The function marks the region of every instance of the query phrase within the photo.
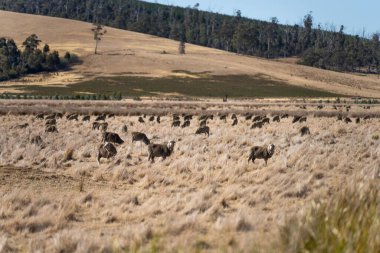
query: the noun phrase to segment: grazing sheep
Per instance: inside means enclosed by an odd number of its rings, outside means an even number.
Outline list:
[[[299,123],[304,122],[305,122],[307,121],[307,117],[302,117],[299,119]]]
[[[92,128],[93,130],[98,129],[99,129],[100,122],[95,121],[94,123],[93,121]]]
[[[115,118],[115,114],[110,114],[109,113],[108,118]]]
[[[102,122],[104,123],[99,123],[99,129],[102,131],[106,131],[108,128],[108,123],[106,122]]]
[[[127,133],[128,131],[128,126],[126,125],[124,125],[121,130],[122,132]]]
[[[221,121],[222,120],[226,121],[228,115],[227,114],[223,114],[225,115],[222,115],[219,117]]]
[[[183,128],[191,126],[190,125],[190,121],[188,120],[184,122],[181,127]]]
[[[263,122],[259,121],[260,122],[255,122],[251,127],[251,129],[260,128],[262,128],[263,124]]]
[[[232,114],[231,119],[237,119],[237,118],[236,114]]]
[[[44,119],[44,114],[43,113],[39,113],[36,115],[36,119]]]
[[[131,133],[132,137],[132,143],[136,141],[138,141],[142,142],[147,145],[151,144],[150,143],[150,141],[144,133],[138,132],[133,132]]]
[[[88,114],[87,116],[83,116],[82,121],[90,121],[90,117]]]
[[[47,133],[51,133],[58,132],[58,131],[55,125],[48,125],[47,127],[46,125],[45,132]]]
[[[245,120],[251,120],[253,116],[252,114],[247,114],[245,118]]]
[[[207,125],[207,119],[203,119],[205,120],[200,121],[200,127],[203,127]]]
[[[344,121],[346,122],[344,123],[348,123],[347,124],[352,122],[352,121],[349,117],[345,117]]]
[[[173,123],[175,121],[179,121],[180,119],[181,118],[177,115],[173,115]]]
[[[50,114],[45,117],[45,120],[54,119],[56,118],[56,114],[54,113],[52,114]]]
[[[261,116],[256,116],[253,118],[253,122],[261,121],[263,117]]]
[[[56,120],[54,119],[50,119],[46,121],[45,125],[55,125],[56,124]]]
[[[139,122],[141,123],[145,123],[144,119],[140,116],[138,119]]]
[[[25,124],[17,125],[16,128],[23,129],[28,127],[30,125],[27,123],[23,123]]]
[[[75,120],[78,121],[78,114],[74,114],[70,115],[66,118],[71,121],[71,120]]]
[[[123,144],[124,142],[117,133],[109,132],[103,132],[102,138],[102,142],[109,142],[119,144]]]
[[[105,121],[106,119],[107,114],[106,116],[106,114],[102,114],[98,116],[97,117],[95,120],[96,121]]]
[[[160,116],[157,116],[156,121],[156,122],[160,124]]]
[[[67,120],[71,120],[69,119],[73,117],[75,118],[75,115],[78,115],[75,113],[70,113],[72,114],[68,114],[66,117]]]
[[[238,124],[238,122],[237,118],[235,118],[232,124],[232,126],[234,126]]]
[[[280,116],[276,115],[278,116],[274,116],[272,120],[274,122],[280,122]]]
[[[63,116],[63,114],[61,113],[55,113],[55,117],[58,118],[62,118]]]
[[[197,129],[195,134],[197,135],[200,134],[207,134],[209,137],[210,128],[208,126],[205,126],[201,127]]]
[[[343,119],[342,115],[338,115],[337,117],[337,121],[342,121]]]
[[[42,145],[43,142],[41,137],[38,135],[34,136],[33,136],[30,141],[30,143],[38,146]]]
[[[192,120],[193,116],[191,115],[185,115],[184,117],[184,121],[191,120]]]
[[[360,122],[360,118],[358,116],[355,121],[356,121],[357,124],[361,123]]]
[[[179,120],[175,120],[177,121],[173,121],[171,126],[174,127],[180,127],[181,123]]]
[[[97,159],[99,166],[100,164],[100,159],[103,158],[109,159],[110,158],[116,156],[117,152],[116,147],[111,143],[107,142],[105,143],[100,145],[98,149],[98,154]]]
[[[149,119],[150,122],[151,120],[151,122],[155,120],[155,116],[151,116]]]
[[[263,118],[261,122],[264,124],[267,123],[269,124],[270,123],[270,119],[266,117],[264,118]]]
[[[254,146],[251,150],[248,160],[249,163],[252,159],[252,163],[254,163],[255,159],[264,159],[265,161],[266,166],[267,164],[267,160],[271,158],[273,156],[275,149],[275,145],[273,144],[271,144],[267,146]]]
[[[298,122],[301,118],[301,116],[294,116],[292,123],[294,123]]]
[[[152,143],[148,145],[148,150],[149,154],[148,161],[152,161],[150,162],[153,163],[155,157],[162,157],[163,159],[164,160],[173,153],[175,144],[175,141],[170,141],[162,144],[154,144]]]
[[[284,114],[280,117],[282,118],[280,119],[287,118],[290,116],[288,114]]]
[[[305,126],[300,129],[301,136],[308,135],[310,134],[310,131],[308,127]]]

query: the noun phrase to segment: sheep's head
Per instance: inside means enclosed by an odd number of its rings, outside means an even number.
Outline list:
[[[273,154],[275,149],[275,145],[274,144],[270,144],[270,146],[269,144],[267,148],[268,152],[268,153],[272,155]]]
[[[170,150],[174,150],[175,141],[169,141],[167,144],[167,148]]]

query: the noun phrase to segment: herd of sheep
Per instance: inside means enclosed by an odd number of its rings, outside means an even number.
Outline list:
[[[115,117],[115,114],[102,114],[96,116],[95,120],[92,124],[92,130],[100,130],[102,139],[101,143],[97,150],[97,160],[100,165],[101,158],[108,159],[114,157],[117,153],[117,145],[123,144],[124,142],[117,133],[107,132],[108,127],[107,118]],[[155,157],[161,157],[165,159],[173,153],[175,144],[173,140],[159,144],[151,142],[145,133],[139,132],[131,132],[132,142],[140,142],[144,144],[148,147],[148,161],[154,162]],[[270,122],[279,122],[283,119],[291,117],[288,114],[274,115],[270,118],[265,115],[255,115],[248,113],[241,115],[246,121],[252,121],[251,128],[261,128],[266,124],[270,124]],[[275,144],[252,147],[249,155],[248,162],[253,162],[257,159],[264,159],[266,163],[273,155],[275,151]],[[57,123],[57,119],[63,118],[63,113],[54,113],[46,115],[41,113],[36,115],[37,119],[45,120],[45,132],[52,133],[58,132]],[[189,127],[194,116],[186,114],[178,115],[173,113],[171,126],[184,128]],[[210,128],[207,121],[214,120],[214,116],[207,114],[198,117],[199,127],[194,134],[201,134],[210,135]],[[146,120],[160,124],[161,120],[160,116],[153,115],[149,117],[144,115],[138,117],[138,122],[143,125]],[[307,121],[307,117],[294,115],[291,123],[301,123]],[[310,135],[310,129],[306,126],[302,126],[300,129],[301,136]],[[74,120],[78,121],[79,114],[72,113],[65,116],[67,120]],[[31,139],[31,143],[39,145],[43,142],[40,136],[35,136]],[[238,125],[238,116],[235,114],[231,114],[232,126]],[[341,120],[348,124],[353,121],[349,118],[338,115],[336,120]],[[228,114],[221,114],[218,119],[227,122]],[[86,115],[82,117],[82,121],[90,121],[92,116]],[[124,125],[121,130],[124,134],[128,132],[128,126]],[[26,128],[28,124],[19,125],[20,128]],[[365,116],[362,120],[367,120],[371,116]],[[360,123],[360,118],[356,118],[356,123]],[[318,110],[324,107],[319,105]],[[351,107],[346,107],[347,112]]]

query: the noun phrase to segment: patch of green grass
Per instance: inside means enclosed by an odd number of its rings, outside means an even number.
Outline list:
[[[277,80],[273,80],[261,75],[250,76],[246,75],[231,75],[227,76],[199,76],[199,78],[175,77],[169,77],[157,78],[130,76],[104,77],[69,85],[65,87],[54,86],[44,87],[45,86],[31,85],[19,86],[25,93],[39,95],[74,95],[80,93],[111,94],[115,92],[120,92],[125,96],[129,97],[150,96],[158,96],[171,93],[175,93],[181,96],[208,97],[223,97],[227,95],[230,97],[248,97],[252,98],[271,97],[334,97],[338,96],[337,94],[289,85],[284,82]]]

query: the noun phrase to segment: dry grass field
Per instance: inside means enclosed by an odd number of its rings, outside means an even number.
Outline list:
[[[0,122],[0,252],[243,252],[304,252],[311,247],[319,249],[310,252],[320,252],[328,246],[330,252],[376,252],[380,243],[377,233],[380,223],[379,184],[380,130],[379,117],[363,120],[364,115],[377,116],[379,108],[364,109],[353,104],[348,114],[353,120],[352,124],[337,120],[336,115],[347,113],[343,106],[334,111],[331,103],[318,111],[315,105],[307,105],[307,110],[301,110],[298,105],[290,102],[279,104],[268,101],[262,104],[240,101],[228,103],[206,102],[125,102],[101,103],[57,102],[10,101],[1,103],[3,112]],[[68,121],[65,116],[57,121],[58,133],[45,133],[45,120],[38,119],[31,113],[44,112],[72,112],[75,111],[90,115],[93,111],[121,114],[105,120],[110,124],[108,130],[119,134],[125,143],[117,146],[118,155],[108,160],[103,158],[99,166],[96,160],[97,148],[101,142],[101,131],[90,129],[96,116],[92,115],[90,122]],[[163,161],[158,157],[153,165],[148,160],[147,146],[131,142],[131,131],[144,132],[155,143],[176,140],[174,153]],[[251,129],[252,121],[244,118],[246,112],[268,115],[287,112],[292,115],[306,115],[308,121],[293,124],[291,117],[267,124],[262,129]],[[251,146],[276,144],[275,153],[266,166],[264,160],[256,160],[254,164],[247,162]],[[190,128],[171,128],[173,112],[194,112]],[[198,115],[212,113],[215,119],[208,121],[210,137],[194,134],[199,125]],[[325,236],[331,233],[335,236],[333,240],[318,241],[313,232],[322,230]],[[342,216],[346,212],[353,223],[347,230],[342,229]],[[302,137],[299,131],[302,126],[309,126],[311,134]],[[39,146],[31,143],[31,139],[38,134],[44,142]],[[161,114],[161,123],[148,121],[150,116]],[[231,115],[238,112],[238,125],[232,126]],[[144,124],[138,122],[138,113],[147,113]],[[327,216],[331,222],[324,227],[317,225]],[[229,113],[226,121],[218,119],[217,113]],[[335,241],[340,241],[340,250],[332,250]],[[362,116],[360,123],[355,123],[353,114]],[[128,126],[128,133],[121,132],[124,125]],[[343,231],[355,231],[349,237]],[[325,215],[318,216],[317,209]],[[19,127],[27,122],[25,129]],[[340,196],[338,202],[333,196]]]
[[[52,88],[94,80],[99,80],[111,86],[115,81],[112,77],[125,77],[122,81],[128,87],[129,77],[162,78],[170,77],[175,78],[185,78],[192,81],[202,78],[209,77],[211,83],[214,76],[260,76],[263,82],[275,82],[292,85],[351,96],[380,97],[379,76],[342,73],[322,70],[294,64],[294,60],[288,61],[277,61],[251,57],[247,57],[213,49],[192,45],[186,45],[186,55],[178,56],[178,42],[148,35],[111,28],[107,28],[107,32],[99,46],[99,55],[93,55],[94,43],[93,36],[90,30],[91,24],[72,20],[0,11],[0,35],[14,38],[19,46],[27,36],[33,33],[37,34],[44,43],[48,43],[52,49],[58,49],[62,55],[67,51],[73,52],[79,55],[84,63],[80,65],[74,66],[73,70],[57,74],[45,74],[25,77],[19,80],[2,83],[0,87],[0,92],[10,92],[15,93],[29,91],[27,87],[34,90],[39,90],[31,86],[48,86]]]

